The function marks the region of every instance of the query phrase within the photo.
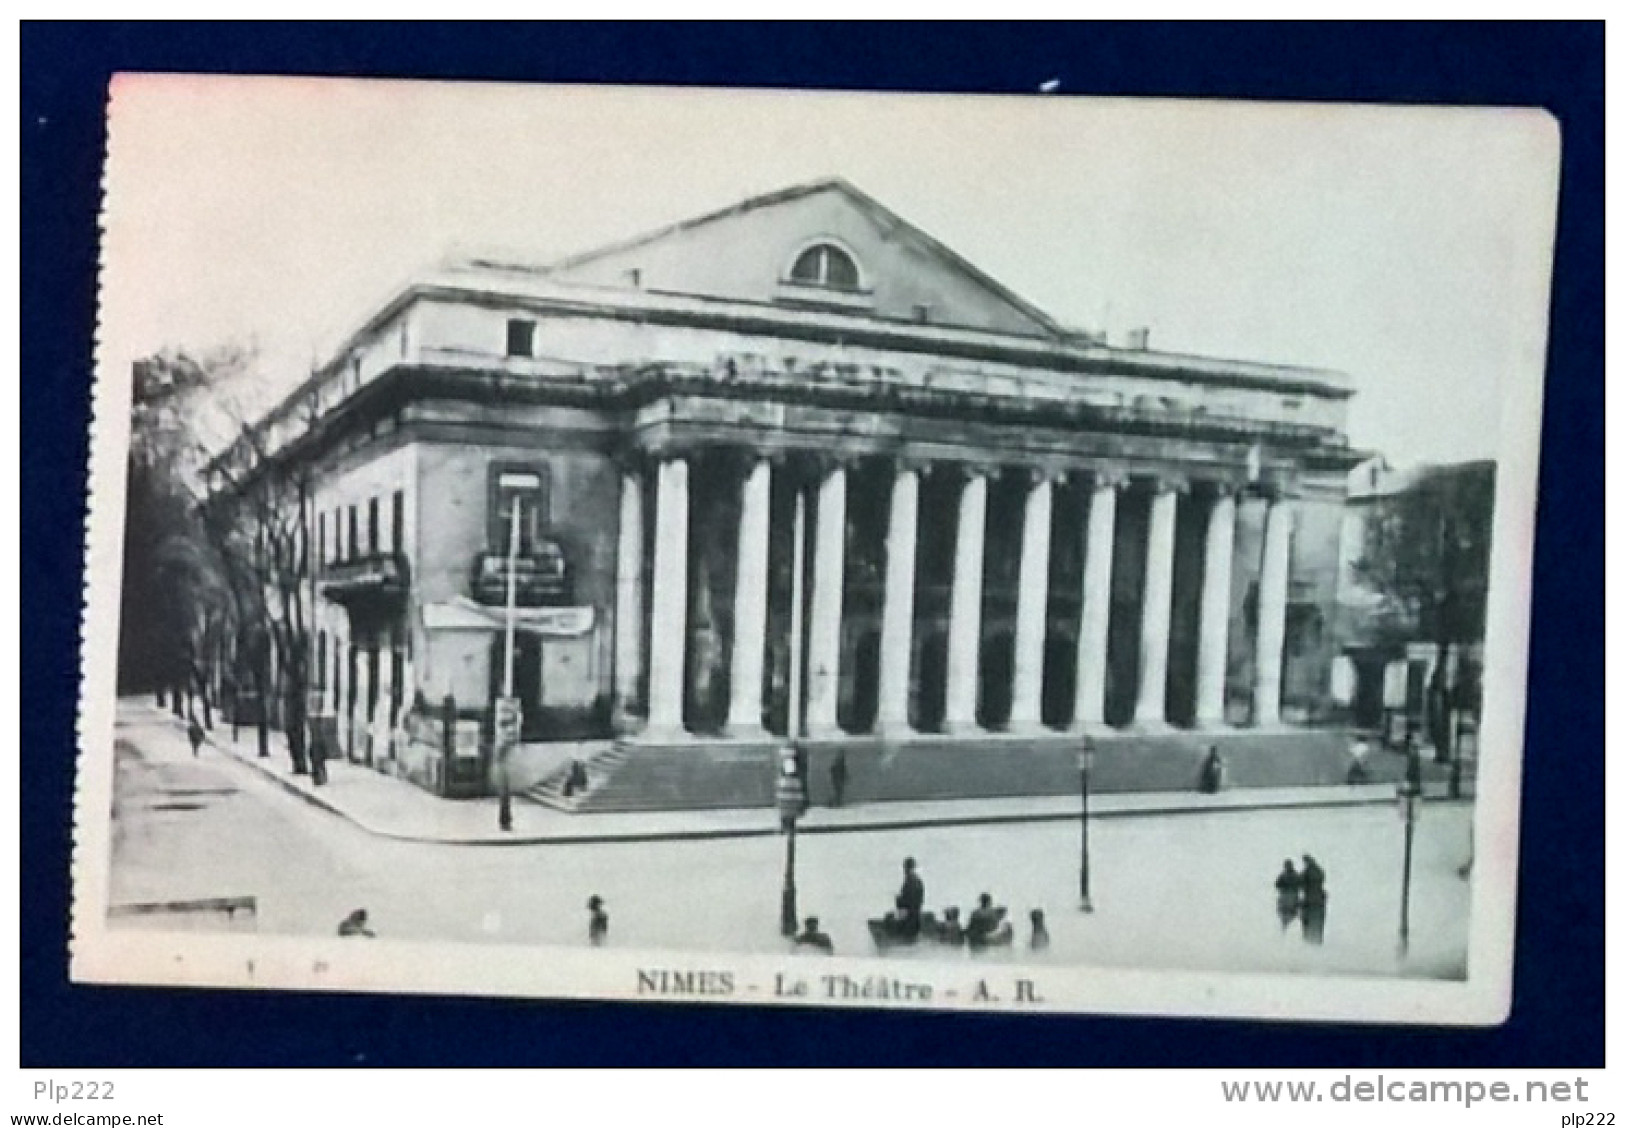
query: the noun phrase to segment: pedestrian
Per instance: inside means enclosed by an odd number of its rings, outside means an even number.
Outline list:
[[[329,779],[326,766],[328,755],[327,741],[322,718],[318,717],[312,727],[313,731],[310,746],[311,779],[315,786],[325,785]]]
[[[1225,765],[1216,745],[1210,745],[1200,770],[1199,789],[1205,794],[1216,794],[1224,787]]]
[[[606,940],[609,922],[603,899],[595,894],[588,897],[587,908],[589,912],[588,933],[589,942],[593,947],[602,946]]]
[[[589,782],[587,771],[581,760],[575,758],[570,764],[563,787],[563,797],[572,797],[586,790]]]
[[[837,751],[830,768],[830,778],[832,793],[831,807],[839,807],[843,805],[846,786],[848,778],[848,769],[845,748]]]
[[[794,939],[795,950],[812,949],[830,955],[834,954],[833,943],[830,937],[820,930],[820,923],[818,917],[810,916],[804,920],[803,930]]]
[[[368,922],[368,915],[366,909],[357,909],[348,915],[338,926],[338,935],[342,937],[359,936],[372,938],[376,935],[370,928]]]
[[[205,733],[194,715],[189,720],[187,728],[187,735],[194,757],[199,756],[201,745],[204,739]]]
[[[895,900],[896,916],[899,935],[911,939],[917,937],[920,931],[925,892],[923,881],[918,875],[916,860],[911,856],[903,861],[904,880]]]
[[[1030,911],[1031,933],[1030,948],[1033,952],[1047,950],[1050,945],[1050,937],[1046,927],[1044,911],[1039,908],[1035,908]]]
[[[1302,884],[1301,876],[1290,859],[1285,859],[1280,873],[1275,880],[1277,914],[1284,932],[1297,917]]]
[[[1323,942],[1328,896],[1326,888],[1326,872],[1311,855],[1305,854],[1302,859],[1301,882],[1301,910],[1305,941],[1317,945]]]
[[[1369,752],[1369,745],[1363,737],[1356,737],[1350,748],[1350,762],[1345,782],[1351,785],[1363,784],[1370,782],[1370,771],[1367,759]]]
[[[964,943],[965,937],[964,929],[960,914],[960,909],[956,906],[950,906],[944,910],[944,917],[939,934],[939,940],[945,945],[958,946]]]
[[[1302,900],[1307,904],[1324,903],[1327,898],[1326,887],[1326,873],[1312,855],[1305,854],[1302,858],[1303,865],[1300,885]]]

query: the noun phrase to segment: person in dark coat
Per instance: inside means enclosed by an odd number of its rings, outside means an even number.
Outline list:
[[[994,904],[991,894],[985,892],[979,895],[977,908],[972,911],[965,930],[967,944],[973,948],[983,947],[1005,938],[1002,934],[1010,927],[1005,921],[1006,909]]]
[[[830,955],[834,954],[833,943],[830,937],[819,929],[820,923],[818,917],[809,917],[804,920],[803,930],[794,938],[794,946],[797,950],[812,949]]]
[[[310,772],[313,785],[318,786],[326,785],[328,778],[327,768],[328,750],[326,735],[319,723],[312,726],[313,731],[309,746]]]
[[[189,721],[187,728],[187,735],[194,757],[198,757],[205,735],[204,731],[194,715]]]
[[[837,753],[830,767],[830,780],[832,793],[831,806],[838,807],[843,805],[846,786],[848,778],[848,769],[845,750],[841,749]]]
[[[368,922],[368,915],[365,909],[357,909],[347,916],[338,927],[338,935],[342,937],[361,936],[370,938],[376,935],[370,928]]]
[[[1283,930],[1287,929],[1298,914],[1302,882],[1301,876],[1291,859],[1285,859],[1280,873],[1275,880],[1277,914]]]
[[[1207,794],[1217,794],[1224,786],[1225,765],[1216,745],[1211,745],[1200,769],[1199,789]]]
[[[589,912],[588,938],[591,945],[600,946],[606,941],[609,921],[601,896],[595,894],[590,896],[586,906]]]
[[[586,767],[581,760],[577,759],[571,762],[563,789],[564,797],[570,797],[585,792],[589,785],[589,778]]]
[[[1370,770],[1368,761],[1369,745],[1363,737],[1355,740],[1350,747],[1350,760],[1345,782],[1351,785],[1370,783]]]
[[[1323,942],[1327,903],[1326,878],[1325,872],[1312,856],[1305,854],[1302,859],[1303,865],[1301,873],[1301,912],[1305,941],[1317,945]]]
[[[1047,950],[1050,945],[1050,938],[1045,921],[1043,909],[1035,908],[1030,911],[1031,932],[1030,948],[1033,952]]]
[[[910,938],[917,937],[920,931],[925,894],[923,880],[918,876],[915,858],[908,857],[903,862],[904,880],[895,901],[898,934]]]
[[[960,909],[956,906],[952,906],[945,909],[940,931],[939,939],[942,943],[953,946],[963,945],[965,938],[964,928],[960,915]]]
[[[1301,896],[1305,904],[1324,904],[1327,898],[1325,872],[1312,856],[1307,854],[1302,857],[1303,867],[1301,873]]]

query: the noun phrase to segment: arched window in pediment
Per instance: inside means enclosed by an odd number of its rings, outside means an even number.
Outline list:
[[[855,291],[860,290],[861,278],[856,262],[848,252],[833,243],[821,242],[809,246],[799,254],[790,270],[790,280],[794,283],[836,290]]]

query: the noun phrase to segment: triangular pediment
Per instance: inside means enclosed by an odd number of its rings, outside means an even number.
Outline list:
[[[942,244],[841,179],[833,179],[790,188],[554,264],[545,272],[560,281],[804,308],[824,308],[891,321],[932,324],[1043,338],[1061,335],[1054,321]],[[819,247],[831,247],[830,258],[847,257],[856,272],[807,270],[819,266]]]

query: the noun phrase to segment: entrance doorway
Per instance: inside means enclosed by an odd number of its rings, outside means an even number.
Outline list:
[[[536,635],[516,631],[514,659],[514,694],[520,701],[523,714],[521,736],[526,741],[542,739],[541,691],[542,671],[541,652],[542,640]],[[491,647],[489,694],[493,701],[502,694],[504,676],[505,634],[497,633]]]

